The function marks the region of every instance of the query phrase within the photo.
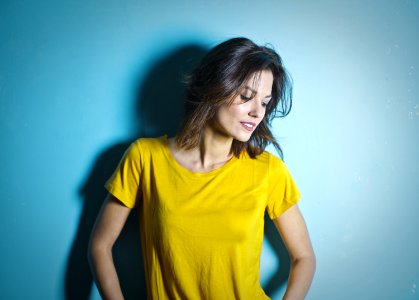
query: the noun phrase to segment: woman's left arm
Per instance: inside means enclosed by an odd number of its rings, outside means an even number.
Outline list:
[[[316,264],[316,260],[304,219],[296,203],[280,216],[273,220],[290,255],[291,261],[291,268],[286,291],[283,300],[297,300],[304,299],[309,289],[314,275]]]

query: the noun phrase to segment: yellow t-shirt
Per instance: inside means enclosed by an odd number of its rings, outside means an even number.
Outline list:
[[[105,185],[109,192],[130,208],[136,207],[139,211],[141,239],[148,295],[148,299],[269,299],[261,288],[259,279],[260,256],[264,230],[264,214],[266,210],[272,220],[299,201],[300,193],[285,164],[278,158],[266,151],[252,160],[245,151],[239,158],[234,157],[221,167],[206,173],[191,172],[183,167],[173,158],[165,136],[158,138],[141,138],[131,144],[113,175]]]

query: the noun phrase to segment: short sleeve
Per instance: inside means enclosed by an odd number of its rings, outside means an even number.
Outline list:
[[[117,168],[105,184],[106,189],[126,206],[130,208],[134,207],[138,198],[142,195],[139,189],[140,185],[141,171],[141,157],[139,149],[138,141],[131,144],[124,154]]]
[[[273,219],[277,218],[292,206],[298,202],[301,196],[300,192],[291,175],[285,163],[274,155],[270,155],[269,163],[268,186],[268,198],[267,205],[266,209],[270,218]]]

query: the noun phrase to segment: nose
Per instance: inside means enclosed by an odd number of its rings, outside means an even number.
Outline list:
[[[264,109],[261,104],[260,104],[258,100],[256,100],[256,97],[255,97],[252,102],[252,104],[249,111],[249,116],[253,117],[254,118],[262,118],[264,114]]]

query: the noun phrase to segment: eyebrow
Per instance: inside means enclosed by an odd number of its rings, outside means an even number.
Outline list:
[[[249,90],[253,93],[257,94],[257,91],[248,86],[245,86],[244,88]],[[273,96],[271,94],[264,97],[265,98],[270,98]]]

